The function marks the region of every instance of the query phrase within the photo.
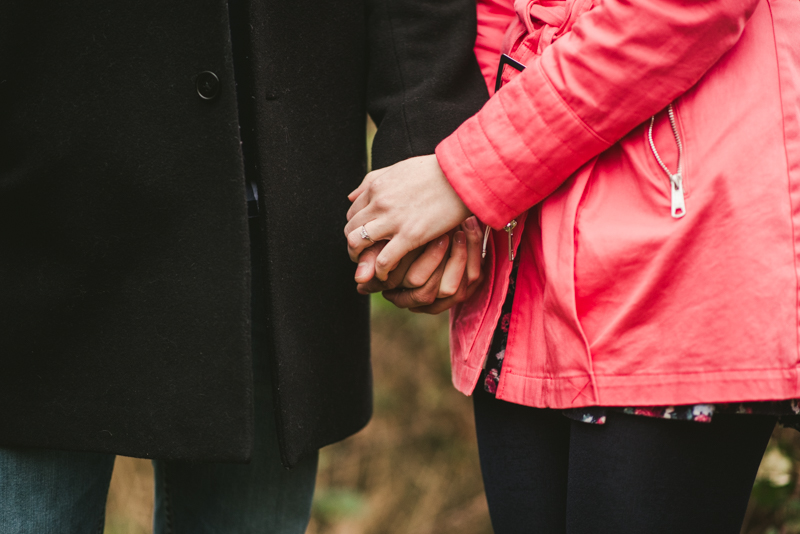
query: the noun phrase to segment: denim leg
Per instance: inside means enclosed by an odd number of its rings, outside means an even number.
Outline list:
[[[156,498],[154,524],[154,534],[303,534],[308,525],[317,469],[317,456],[307,457],[291,470],[286,470],[281,463],[270,404],[264,396],[257,393],[256,441],[251,462],[245,465],[216,463],[200,464],[172,461],[154,461],[156,484]],[[262,384],[257,384],[256,389],[264,389]]]
[[[106,500],[114,464],[115,455],[106,454],[22,448],[0,448],[0,522],[3,534],[102,534],[104,525]]]
[[[218,463],[196,464],[173,461],[154,461],[156,492],[154,534],[303,534],[309,521],[317,468],[317,454],[307,457],[291,470],[286,470],[281,463],[273,407],[273,395],[269,356],[267,352],[263,281],[257,268],[258,262],[254,260],[253,273],[252,338],[254,378],[255,439],[252,460],[247,465]]]

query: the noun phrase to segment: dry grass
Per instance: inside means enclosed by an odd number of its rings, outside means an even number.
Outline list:
[[[446,334],[446,317],[423,317],[395,311],[375,300],[373,328],[373,347],[375,374],[375,418],[362,433],[323,451],[313,519],[308,534],[415,533],[447,533],[482,534],[491,532],[478,464],[470,400],[456,392],[450,384],[449,362]],[[342,494],[352,496],[351,507],[327,506],[325,502]]]
[[[150,462],[145,460],[123,457],[117,457],[108,497],[105,530],[107,534],[152,534],[153,493],[153,470]]]

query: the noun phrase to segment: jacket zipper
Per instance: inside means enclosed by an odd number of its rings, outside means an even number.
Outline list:
[[[683,144],[679,133],[675,116],[673,104],[671,102],[668,107],[668,114],[671,127],[675,138],[679,153],[678,160],[678,168],[675,174],[671,173],[661,158],[656,148],[653,138],[653,131],[655,119],[655,115],[651,117],[648,134],[650,148],[658,163],[667,176],[670,182],[671,200],[671,216],[676,219],[681,218],[686,214],[685,199],[685,193],[682,179],[683,167]]]
[[[500,59],[496,78],[495,93],[499,91],[503,83],[502,78],[504,70],[504,66],[508,65],[520,72],[526,69],[526,66],[515,60],[510,55],[503,53]],[[516,220],[512,220],[504,228],[508,235],[508,254],[510,262],[514,260],[513,237],[513,231],[518,224]],[[491,227],[487,225],[485,231],[482,250],[482,258],[486,257],[488,240],[491,232]],[[511,53],[517,50],[526,33],[522,32],[516,39]]]
[[[507,224],[504,229],[508,235],[508,256],[510,262],[514,260],[513,237],[513,231],[518,224],[516,220],[513,220]],[[482,257],[485,258],[487,251],[487,245],[489,236],[492,228],[487,224],[485,231],[482,250]]]

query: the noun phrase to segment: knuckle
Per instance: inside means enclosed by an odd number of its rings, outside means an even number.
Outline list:
[[[423,285],[427,280],[422,280],[422,275],[415,272],[411,273],[408,273],[407,278],[406,276],[406,281],[410,286],[414,287],[418,287]]]
[[[427,291],[424,296],[424,297],[426,304],[432,304],[436,301],[437,297],[437,292],[434,288],[434,290]]]
[[[424,236],[424,231],[416,225],[407,230],[407,235],[410,241],[415,244],[415,248],[421,244]]]
[[[357,238],[352,232],[347,235],[347,242],[348,246],[352,249],[357,249],[357,248],[359,244],[360,238]]]
[[[371,206],[375,213],[382,214],[386,214],[387,212],[391,212],[394,206],[392,202],[383,195],[379,194],[375,194],[371,197],[370,202]]]
[[[388,278],[386,282],[380,282],[380,283],[384,290],[391,290],[396,288],[399,284],[397,280],[390,276],[389,279]]]
[[[438,293],[440,298],[444,298],[449,297],[455,294],[457,288],[454,288],[448,285],[443,284],[440,288]]]
[[[384,270],[388,269],[391,265],[389,259],[385,257],[378,257],[376,260],[376,265],[379,269]]]
[[[429,290],[425,290],[421,291],[414,291],[412,296],[415,302],[421,305],[429,305],[435,302],[436,297],[435,293]]]

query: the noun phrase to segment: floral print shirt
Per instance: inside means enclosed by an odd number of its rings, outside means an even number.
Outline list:
[[[727,403],[640,407],[587,407],[567,409],[562,410],[563,414],[571,419],[592,424],[605,424],[608,410],[620,411],[627,414],[669,419],[699,422],[711,422],[715,413],[753,414],[778,416],[780,424],[800,430],[800,399],[781,401],[764,401],[737,403]],[[492,395],[496,394],[502,369],[507,343],[516,282],[517,266],[516,261],[510,276],[508,292],[493,336],[485,366],[485,371],[482,375],[484,390]]]

